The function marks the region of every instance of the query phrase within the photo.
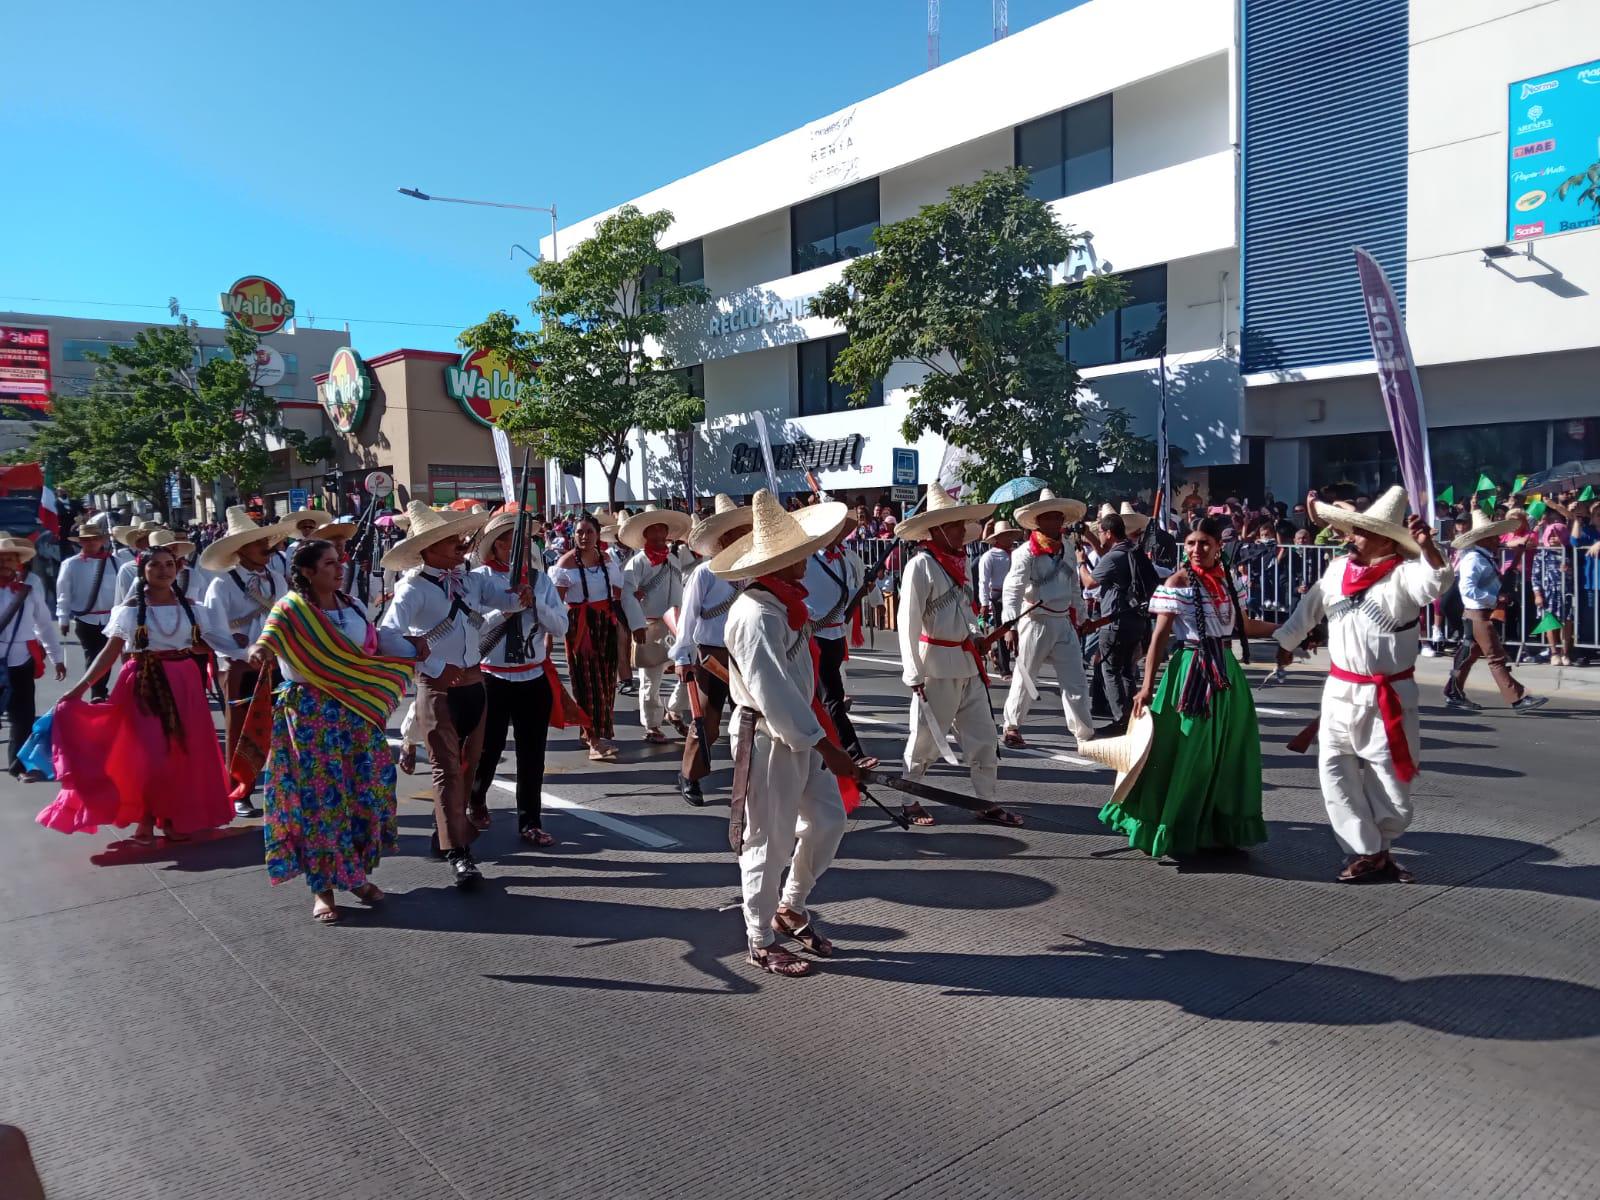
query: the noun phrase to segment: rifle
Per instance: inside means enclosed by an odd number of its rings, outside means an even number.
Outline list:
[[[699,779],[710,773],[711,767],[709,756],[710,739],[705,719],[700,691],[691,666],[690,672],[683,679],[690,706],[693,731],[697,743],[691,778]]]
[[[845,618],[856,609],[882,576],[892,560],[901,553],[902,547],[898,545],[881,559],[871,571],[867,572],[861,585],[846,603],[842,611]]]
[[[348,554],[349,560],[346,566],[344,589],[347,595],[358,596],[364,607],[369,599],[371,565],[376,537],[377,497],[369,495],[364,509],[357,521],[357,528],[351,540]]]
[[[526,583],[528,576],[526,533],[531,516],[527,507],[527,496],[531,450],[525,449],[520,486],[520,501],[513,536],[514,541],[508,564],[509,589],[518,593]],[[480,639],[480,655],[486,657],[501,640],[505,640],[507,662],[513,664],[526,663],[528,651],[522,628],[522,611],[510,614],[485,632]]]

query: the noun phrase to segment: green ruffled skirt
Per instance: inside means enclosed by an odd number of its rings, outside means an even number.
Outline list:
[[[1120,803],[1107,803],[1099,813],[1099,820],[1127,836],[1129,844],[1154,857],[1165,854],[1184,855],[1207,849],[1244,847],[1265,842],[1268,836],[1262,813],[1262,772],[1259,728],[1249,684],[1233,655],[1225,651],[1230,688],[1213,695],[1210,714],[1194,719],[1177,712],[1185,674],[1196,656],[1194,649],[1182,648],[1170,661],[1149,705],[1154,721],[1154,739],[1147,762],[1136,783]]]

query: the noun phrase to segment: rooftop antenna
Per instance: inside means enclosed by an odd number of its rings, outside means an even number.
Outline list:
[[[993,28],[993,40],[998,41],[1008,36],[1008,5],[1007,0],[992,0]]]
[[[927,68],[931,70],[940,66],[940,0],[928,0],[927,13]]]

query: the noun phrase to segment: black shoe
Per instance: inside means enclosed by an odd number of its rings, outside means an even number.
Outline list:
[[[233,807],[235,816],[241,818],[253,818],[262,816],[262,810],[254,806],[248,797],[234,802]]]
[[[481,871],[468,851],[459,850],[449,852],[447,860],[454,875],[456,887],[460,890],[469,890],[475,887],[482,879]]]
[[[631,680],[621,683],[619,689],[619,694],[626,696],[636,696],[638,693],[638,685],[636,681]]]
[[[683,799],[692,806],[700,807],[706,803],[701,786],[697,780],[691,779],[680,773],[677,777],[677,787]]]
[[[1481,711],[1483,706],[1471,700],[1462,692],[1447,687],[1444,691],[1444,699],[1447,707],[1468,711]]]
[[[1525,694],[1522,698],[1511,705],[1511,711],[1521,714],[1536,710],[1548,703],[1549,698],[1544,696],[1537,696],[1530,694]]]

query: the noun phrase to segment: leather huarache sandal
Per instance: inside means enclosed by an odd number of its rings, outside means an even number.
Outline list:
[[[1005,747],[1016,749],[1027,748],[1028,744],[1016,729],[1007,729],[1002,738],[1002,743]]]
[[[397,758],[397,765],[400,771],[408,775],[415,773],[417,752],[415,745],[405,744],[402,748]]]
[[[1337,877],[1337,881],[1343,883],[1368,883],[1387,876],[1386,863],[1386,856],[1381,852],[1377,854],[1357,856],[1349,862]]]
[[[520,828],[519,837],[524,841],[537,847],[548,847],[556,844],[556,839],[546,831],[537,826],[530,825]]]
[[[761,970],[785,977],[801,977],[811,973],[811,964],[783,948],[776,945],[765,947],[750,945],[747,950],[747,962]]]
[[[1020,827],[1024,824],[1022,818],[998,805],[994,805],[975,816],[977,820],[1013,828]]]
[[[384,900],[385,894],[376,884],[369,881],[357,888],[352,890],[352,894],[361,902],[369,906],[375,906]]]
[[[925,810],[918,801],[914,801],[909,804],[902,805],[901,811],[903,816],[914,825],[923,826],[932,826],[935,822],[933,816]]]
[[[644,743],[652,745],[661,745],[668,744],[670,740],[659,728],[653,728],[646,731],[643,737]]]
[[[1392,854],[1386,854],[1386,871],[1389,877],[1396,882],[1404,884],[1410,884],[1416,882],[1414,874],[1399,864]]]
[[[473,827],[481,832],[486,831],[491,827],[492,821],[490,811],[486,801],[469,805],[469,820]]]
[[[779,936],[789,938],[797,942],[809,952],[821,958],[831,957],[834,948],[832,942],[818,931],[813,920],[806,914],[796,913],[780,908],[772,920],[772,928]]]

